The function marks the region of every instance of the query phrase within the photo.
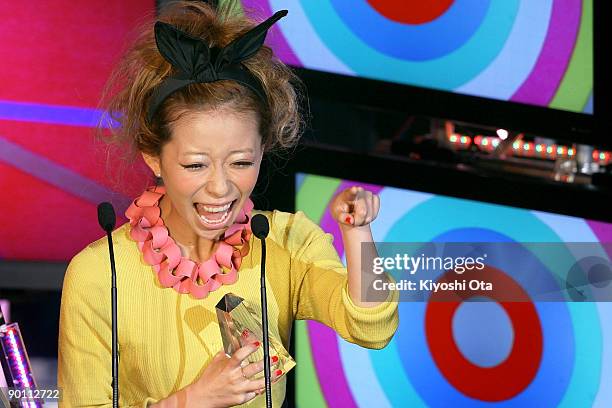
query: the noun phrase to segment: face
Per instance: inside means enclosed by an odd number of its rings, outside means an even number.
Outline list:
[[[167,194],[162,201],[162,216],[175,238],[191,241],[195,236],[216,241],[226,229],[233,224],[240,210],[250,195],[256,183],[262,158],[261,138],[255,113],[236,113],[227,108],[204,112],[190,112],[182,116],[173,124],[170,141],[164,145],[159,157],[142,155],[155,174],[161,174]]]

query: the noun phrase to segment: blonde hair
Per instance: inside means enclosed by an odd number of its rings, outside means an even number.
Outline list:
[[[153,28],[154,20],[143,26],[136,41],[128,50],[106,85],[105,94],[112,94],[105,105],[106,120],[115,124],[110,126],[111,140],[120,143],[127,143],[136,151],[158,156],[164,144],[171,139],[171,124],[185,113],[192,111],[205,111],[228,107],[235,112],[256,112],[264,152],[278,151],[287,149],[297,144],[303,128],[303,119],[300,110],[302,84],[295,74],[285,65],[275,57],[270,47],[264,46],[251,58],[242,63],[261,82],[267,101],[263,101],[247,87],[237,82],[225,80],[208,83],[191,84],[173,93],[163,102],[150,124],[146,118],[152,91],[166,78],[174,73],[174,68],[161,55],[156,46]],[[158,20],[168,23],[193,36],[199,38],[211,47],[222,47],[252,28],[257,23],[237,11],[234,2],[225,2],[216,9],[204,2],[179,1],[170,4],[161,11]]]

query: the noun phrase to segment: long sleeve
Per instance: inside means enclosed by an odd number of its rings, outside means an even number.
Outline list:
[[[296,319],[309,319],[318,321],[333,329],[345,340],[368,348],[379,349],[387,345],[398,327],[399,319],[397,308],[397,292],[391,292],[389,298],[379,305],[371,308],[359,307],[353,303],[348,293],[348,283],[347,270],[342,264],[332,243],[332,237],[311,221],[301,212],[287,216],[294,219],[286,220],[285,244],[292,253],[291,262],[291,284],[293,313]]]
[[[153,269],[144,262],[138,246],[130,237],[130,229],[128,222],[113,232],[117,274],[120,363],[119,368],[120,407],[144,407],[168,397],[197,380],[216,353],[224,347],[215,310],[216,305],[224,295],[231,292],[256,305],[259,300],[259,263],[252,263],[259,258],[251,253],[243,258],[238,281],[231,285],[223,285],[202,300],[161,286]],[[63,390],[62,407],[112,407],[111,370],[111,345],[110,272],[106,237],[92,243],[72,259],[65,275],[60,316],[58,384]],[[270,331],[280,341],[287,337],[292,323],[277,311],[289,311],[289,291],[278,288],[276,293],[269,291]],[[286,380],[284,376],[273,388],[273,404],[280,406],[285,396]],[[250,403],[251,407],[265,406],[265,399],[260,396]],[[272,260],[280,256],[270,252]],[[250,246],[256,245],[252,236]]]
[[[58,386],[63,390],[63,397],[59,405],[69,407],[112,407],[111,366],[110,277],[110,273],[105,267],[108,263],[98,258],[88,246],[73,258],[69,265],[64,279],[60,315],[58,374]],[[125,405],[121,399],[120,406],[145,406],[150,400],[146,400],[134,405]]]
[[[250,243],[251,251],[243,259],[237,282],[231,285],[224,285],[202,300],[160,286],[156,275],[150,266],[143,262],[141,253],[129,234],[129,223],[113,232],[117,271],[120,365],[120,407],[143,407],[167,397],[197,380],[215,353],[224,347],[214,307],[226,293],[234,293],[256,306],[260,302],[260,243],[252,236]],[[272,219],[268,244],[268,309],[271,334],[287,347],[293,319],[315,319],[332,328],[347,340],[366,347],[381,348],[387,344],[398,326],[397,304],[392,300],[370,309],[355,307],[347,293],[347,271],[342,265],[328,235],[301,213],[293,214],[275,211],[266,215]],[[111,370],[111,345],[110,278],[107,242],[105,238],[91,244],[72,259],[65,275],[60,316],[58,384],[63,390],[62,407],[112,407]],[[286,380],[284,376],[273,388],[273,399],[279,407],[285,396]],[[253,407],[264,406],[265,400],[261,395],[248,405]]]

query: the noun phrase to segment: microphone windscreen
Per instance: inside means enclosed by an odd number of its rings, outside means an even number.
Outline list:
[[[116,220],[115,212],[113,206],[108,202],[104,202],[99,204],[97,208],[98,210],[98,218],[99,224],[104,231],[108,232],[112,232],[115,226]]]
[[[265,239],[269,232],[269,224],[268,220],[263,214],[257,214],[251,218],[251,229],[257,238],[261,239]]]

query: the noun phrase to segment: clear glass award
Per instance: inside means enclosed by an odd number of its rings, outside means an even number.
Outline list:
[[[228,292],[216,305],[216,310],[225,352],[229,357],[238,349],[246,344],[258,341],[263,345],[263,336],[260,315],[242,298]],[[279,360],[273,371],[277,369],[282,370],[283,375],[293,368],[296,363],[280,341],[273,336],[269,336],[270,356],[278,356]],[[260,347],[257,351],[251,354],[247,359],[248,363],[256,362],[263,359],[263,347]],[[258,378],[263,376],[263,370],[254,377]]]

